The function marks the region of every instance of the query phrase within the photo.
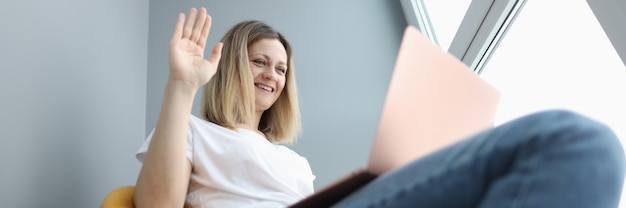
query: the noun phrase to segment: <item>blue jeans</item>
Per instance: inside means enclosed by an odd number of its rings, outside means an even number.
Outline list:
[[[475,135],[441,150],[380,176],[369,184],[340,202],[334,207],[418,207],[431,208],[490,207],[503,208],[532,207],[567,208],[582,207],[599,208],[618,207],[625,172],[625,156],[621,144],[614,133],[606,126],[583,116],[568,111],[554,110],[536,113],[515,120]]]

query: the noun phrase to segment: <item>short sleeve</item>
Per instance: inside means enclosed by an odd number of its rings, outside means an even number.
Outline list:
[[[187,158],[193,165],[193,132],[194,126],[193,122],[190,122],[189,127],[187,133],[187,148],[186,152],[187,156]],[[137,160],[142,163],[149,148],[150,143],[154,133],[154,129],[153,129],[143,143],[135,155]]]

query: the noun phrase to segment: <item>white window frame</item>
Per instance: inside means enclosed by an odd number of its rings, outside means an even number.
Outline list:
[[[457,57],[477,73],[480,73],[519,13],[527,0],[473,0],[470,5],[462,21],[448,50],[449,52]],[[626,1],[622,0],[586,0],[624,64],[626,64],[626,28],[623,23],[626,19]],[[407,23],[415,26],[430,39],[437,44],[437,38],[429,18],[427,8],[422,0],[400,0],[405,16]]]
[[[526,0],[473,0],[470,5],[448,50],[452,54],[461,60],[473,70],[479,74],[484,66],[524,4]],[[402,5],[407,23],[415,26],[434,42],[437,43],[436,35],[430,22],[427,9],[422,0],[401,0]]]
[[[519,13],[527,0],[474,0],[470,5],[462,22],[449,48],[449,52],[461,60],[477,73],[480,73]]]
[[[626,1],[622,0],[586,0],[589,6],[593,12],[611,43],[620,57],[623,63],[626,65],[626,27],[624,23],[626,20]]]
[[[438,40],[433,28],[429,15],[423,0],[400,0],[401,6],[402,6],[407,24],[414,26],[419,29],[422,33],[424,35],[433,42],[438,45]]]

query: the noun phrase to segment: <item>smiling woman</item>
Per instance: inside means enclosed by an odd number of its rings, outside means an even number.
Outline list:
[[[144,207],[242,207],[255,206],[284,207],[312,193],[314,177],[307,160],[280,143],[291,143],[300,131],[300,119],[291,47],[282,34],[261,21],[244,21],[231,28],[214,48],[209,59],[203,59],[204,49],[211,24],[211,19],[203,8],[198,11],[192,8],[186,20],[184,14],[180,15],[170,45],[170,73],[163,100],[161,112],[157,125],[138,152],[136,157],[144,163],[135,190],[134,202],[137,206]],[[205,86],[201,110],[202,118],[190,115],[192,101],[198,87]]]
[[[262,39],[252,44],[249,49],[250,59],[253,64],[249,65],[253,74],[254,84],[256,87],[255,100],[257,116],[261,116],[263,112],[271,107],[280,96],[285,84],[286,72],[287,54],[285,49],[281,42],[275,39]]]
[[[200,114],[207,120],[229,128],[241,127],[260,132],[272,142],[291,143],[300,131],[300,114],[297,96],[295,76],[291,60],[292,52],[291,46],[284,36],[263,22],[257,21],[245,21],[236,25],[221,39],[224,44],[223,58],[220,62],[216,74],[206,85]]]

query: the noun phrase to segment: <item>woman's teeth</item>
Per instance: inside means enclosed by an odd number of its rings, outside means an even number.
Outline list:
[[[270,87],[265,85],[259,84],[255,85],[259,88],[269,92],[271,92],[274,90]]]

